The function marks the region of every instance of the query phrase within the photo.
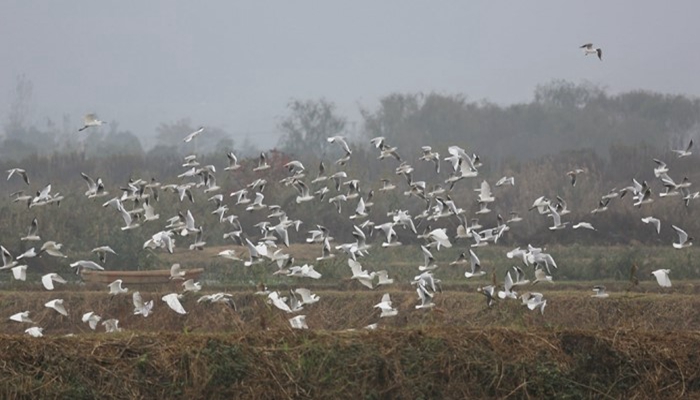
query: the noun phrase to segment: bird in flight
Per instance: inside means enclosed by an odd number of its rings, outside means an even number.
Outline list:
[[[83,120],[84,125],[83,127],[78,129],[79,132],[84,130],[90,127],[103,125],[105,122],[98,119],[96,114],[88,114],[86,115],[85,115]]]
[[[592,43],[587,43],[579,47],[584,50],[584,55],[593,54],[597,54],[598,58],[602,61],[602,49],[600,48],[594,48]]]
[[[7,171],[8,175],[7,180],[9,180],[12,176],[16,174],[22,177],[22,178],[27,185],[29,185],[29,180],[27,174],[25,170],[21,168],[13,168]]]
[[[193,140],[193,139],[204,131],[204,127],[200,127],[195,131],[187,135],[183,140],[183,142],[188,143]]]

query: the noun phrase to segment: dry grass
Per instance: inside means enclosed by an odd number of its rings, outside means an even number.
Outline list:
[[[700,300],[695,295],[647,293],[613,294],[609,299],[592,299],[589,291],[569,287],[564,291],[544,290],[549,301],[544,315],[526,310],[518,301],[501,301],[488,309],[482,296],[472,291],[451,290],[435,295],[437,306],[432,310],[415,310],[416,298],[414,291],[391,289],[392,299],[401,312],[397,317],[380,320],[374,306],[383,292],[366,290],[318,291],[321,301],[304,309],[311,331],[293,331],[286,322],[289,316],[265,303],[265,298],[246,292],[235,293],[237,312],[223,305],[196,304],[196,294],[182,300],[189,314],[182,316],[168,310],[160,298],[165,292],[142,292],[144,299],[155,299],[155,313],[147,318],[132,315],[131,296],[109,297],[104,291],[74,290],[59,292],[0,292],[0,312],[6,315],[29,309],[36,324],[45,328],[45,338],[31,338],[22,334],[27,325],[6,320],[0,323],[7,335],[0,337],[0,363],[3,373],[0,385],[1,398],[324,398],[618,398],[675,398],[700,396],[700,367],[695,349],[700,345]],[[125,332],[115,334],[95,333],[79,320],[83,312],[92,310],[106,318],[118,318]],[[42,306],[47,300],[64,297],[70,315],[66,318]],[[380,329],[369,332],[362,327],[379,321]]]
[[[416,310],[416,293],[408,288],[401,290],[393,287],[389,292],[395,307],[399,308],[399,316],[381,319],[373,305],[378,303],[384,291],[357,290],[345,291],[316,290],[322,301],[308,306],[302,311],[312,329],[334,330],[359,329],[373,323],[392,328],[411,328],[460,326],[465,328],[498,327],[522,329],[554,328],[591,330],[624,328],[658,331],[700,330],[700,299],[694,295],[647,293],[613,294],[607,299],[590,298],[590,291],[547,291],[540,287],[548,300],[545,315],[527,310],[518,300],[500,301],[490,308],[486,306],[484,297],[468,287],[463,291],[451,290],[435,295],[436,308],[429,310]],[[105,319],[118,318],[123,329],[134,332],[255,332],[270,328],[281,329],[287,328],[289,315],[267,304],[265,297],[246,292],[233,292],[238,311],[221,304],[196,303],[200,294],[186,294],[181,302],[189,314],[179,315],[172,311],[159,299],[170,291],[140,292],[145,301],[154,300],[154,313],[147,318],[134,315],[130,293],[111,297],[103,291],[72,290],[51,292],[0,292],[0,315],[8,316],[21,311],[31,311],[30,317],[50,335],[93,333],[81,320],[82,313],[93,311]],[[66,318],[43,305],[53,298],[63,298],[69,314]],[[0,323],[3,332],[21,334],[27,326],[4,319]],[[277,288],[284,294],[284,288]]]
[[[700,389],[699,366],[695,349],[700,343],[700,334],[687,332],[674,334],[612,330],[597,332],[575,330],[531,332],[498,328],[469,330],[452,327],[342,332],[275,330],[245,334],[219,334],[185,335],[168,333],[135,335],[128,333],[105,335],[33,339],[28,337],[8,336],[0,338],[0,359],[3,369],[0,392],[4,398],[220,398],[512,398],[676,398],[697,396]]]

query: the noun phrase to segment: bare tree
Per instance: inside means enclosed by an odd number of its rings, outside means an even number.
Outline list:
[[[17,76],[15,88],[13,95],[13,99],[10,105],[10,109],[8,115],[8,120],[5,129],[7,136],[10,137],[17,135],[21,136],[22,132],[26,128],[32,112],[33,83],[24,74]]]
[[[291,114],[282,120],[279,127],[284,133],[279,142],[281,149],[288,153],[297,155],[306,154],[313,154],[320,156],[325,153],[329,143],[324,139],[344,132],[347,122],[346,118],[336,115],[336,105],[323,98],[319,100],[291,100],[287,106]]]

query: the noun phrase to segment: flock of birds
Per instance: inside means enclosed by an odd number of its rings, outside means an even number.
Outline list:
[[[322,160],[313,179],[300,159],[291,161],[283,166],[289,174],[277,183],[296,192],[295,203],[332,204],[339,214],[347,217],[354,241],[334,244],[333,231],[344,227],[313,226],[304,242],[320,246],[317,261],[346,257],[351,279],[370,289],[391,285],[394,281],[386,270],[370,271],[362,264],[370,249],[402,246],[401,238],[410,236],[420,239],[423,258],[411,283],[416,291],[416,309],[431,309],[441,291],[436,252],[453,246],[453,241],[463,239],[472,243],[449,265],[463,267],[466,280],[486,275],[477,254],[479,248],[495,243],[523,218],[513,210],[507,220],[498,214],[495,226],[483,227],[478,217],[491,213],[497,192],[516,184],[514,177],[503,176],[493,186],[483,179],[475,189],[479,209],[471,219],[451,192],[458,182],[477,179],[482,162],[480,156],[455,145],[447,148],[448,156],[442,156],[430,146],[423,146],[417,162],[432,163],[435,171],[432,183],[414,179],[414,169],[384,137],[372,138],[369,143],[378,151],[378,159],[394,159],[396,179],[381,179],[381,185],[352,178],[345,169],[354,152],[344,136],[332,136],[326,140],[336,146],[341,156],[333,163],[335,171],[329,172]],[[229,193],[217,184],[215,165],[200,165],[196,155],[185,156],[182,170],[174,183],[162,183],[155,180],[132,179],[121,189],[121,194],[104,202],[101,206],[113,209],[123,222],[121,230],[128,231],[156,224],[160,217],[156,209],[162,192],[171,192],[184,204],[201,195],[207,197],[219,222],[231,228],[223,236],[246,248],[247,252],[239,255],[234,248],[222,251],[217,255],[245,267],[265,263],[277,267],[272,274],[304,279],[322,279],[322,274],[311,264],[298,265],[289,250],[291,229],[298,231],[310,222],[292,219],[279,205],[265,204],[265,189],[270,185],[268,172],[273,166],[262,151],[253,170],[259,177]],[[499,300],[520,300],[526,308],[544,313],[547,301],[543,293],[532,291],[533,285],[553,282],[553,272],[558,268],[553,256],[542,248],[530,245],[506,252],[506,258],[522,261],[505,272],[502,285],[497,283],[495,271],[491,275],[491,284],[478,287],[489,307]],[[172,217],[142,245],[144,249],[174,253],[177,241],[190,239],[189,250],[202,250],[206,245],[204,230],[189,209]],[[321,298],[302,286],[283,294],[261,285],[256,294],[266,297],[269,304],[288,314],[291,328],[308,329],[303,311]],[[563,198],[550,199],[542,195],[534,201],[529,210],[553,221],[550,230],[575,229],[596,230],[590,222],[563,220],[571,211]],[[2,245],[2,270],[11,270],[14,279],[25,281],[27,268],[24,260],[42,255],[65,258],[60,242],[44,241],[37,251],[34,246],[16,258]],[[365,186],[375,186],[378,196],[398,189],[401,184],[405,197],[425,206],[420,214],[411,217],[408,209],[395,209],[385,216],[371,215],[376,190],[365,190]],[[606,212],[611,201],[630,195],[633,205],[640,208],[655,200],[650,184],[633,179],[630,186],[604,194],[592,214]],[[664,188],[658,198],[678,196],[687,204],[700,196],[700,192],[691,192],[687,177],[677,184],[670,176],[668,166],[658,158],[654,172]],[[171,279],[182,280],[182,293],[165,294],[161,299],[174,313],[187,314],[181,302],[183,293],[201,291],[202,284],[185,278],[186,271],[175,263],[171,268]],[[20,191],[11,194],[14,201],[31,208],[59,204],[64,197],[48,184],[33,195]],[[78,273],[84,270],[102,270],[107,257],[117,254],[108,244],[92,249],[96,260],[76,260],[68,264]],[[91,310],[85,310],[81,320],[94,330],[101,324],[107,332],[121,331],[118,319],[104,318]],[[109,194],[102,179],[81,173],[88,189],[83,195],[89,199],[105,198]],[[135,315],[147,317],[153,312],[154,300],[145,301],[137,290],[132,295]],[[33,336],[41,336],[44,330],[30,318],[30,310],[10,315],[10,320],[33,325],[24,332]],[[380,318],[395,317],[399,311],[393,304],[389,293],[384,293],[376,306]],[[236,308],[233,294],[221,292],[199,297],[198,302],[221,303]],[[55,271],[41,277],[42,286],[48,291],[68,282]],[[261,216],[260,221],[245,232],[235,212],[248,212]],[[38,220],[34,217],[22,242],[41,242]],[[233,152],[229,152],[224,173],[235,174],[244,167]],[[682,229],[674,225],[679,238],[672,246],[680,250],[692,245],[692,238]],[[661,287],[670,287],[669,269],[661,269],[651,272]],[[118,278],[108,286],[110,296],[126,295],[129,291]],[[69,314],[63,299],[56,298],[44,305],[65,316]],[[574,187],[585,169],[576,167],[561,178]],[[105,124],[93,114],[88,114],[80,131]],[[8,171],[8,180],[16,176],[31,185],[26,169],[14,168]],[[430,228],[446,218],[457,222],[457,231],[448,233],[447,228]],[[646,215],[641,221],[652,225],[658,235],[661,231],[661,220]],[[673,151],[680,159],[692,155],[692,139],[685,148]],[[602,50],[587,44],[582,46],[586,54],[596,54],[602,61]],[[594,286],[593,298],[609,297],[603,286]],[[182,139],[186,144],[206,131],[200,128]],[[632,267],[631,281],[637,284],[636,267]],[[374,330],[378,322],[365,327]],[[531,269],[533,278],[527,278]]]

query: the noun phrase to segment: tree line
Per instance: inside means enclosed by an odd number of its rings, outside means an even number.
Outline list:
[[[408,188],[404,178],[394,173],[399,162],[393,159],[377,160],[378,150],[369,145],[369,138],[382,135],[414,169],[414,180],[423,180],[430,184],[444,183],[450,165],[444,160],[440,176],[431,164],[419,160],[422,146],[428,145],[446,157],[448,146],[457,145],[479,155],[484,164],[478,177],[459,181],[449,195],[472,217],[478,209],[475,190],[483,179],[493,184],[503,176],[514,176],[516,185],[493,188],[496,199],[494,211],[479,218],[484,227],[496,226],[498,214],[507,219],[512,210],[526,218],[511,229],[501,242],[506,245],[584,244],[643,244],[669,246],[675,238],[669,224],[678,224],[690,233],[700,231],[693,201],[687,207],[678,197],[658,198],[663,188],[653,172],[655,158],[665,160],[676,182],[687,176],[692,183],[698,179],[697,154],[679,160],[670,150],[683,147],[696,135],[700,110],[698,99],[639,91],[612,95],[595,85],[554,82],[537,88],[532,103],[507,106],[467,101],[463,95],[425,94],[392,94],[381,99],[376,109],[361,109],[363,119],[360,137],[348,137],[354,152],[345,170],[350,178],[361,180],[363,197],[372,189],[376,193],[370,218],[378,223],[388,220],[386,213],[396,209],[408,209],[413,216],[423,212],[426,202],[403,194]],[[222,238],[227,229],[210,213],[213,206],[202,193],[196,193],[194,203],[179,201],[173,193],[163,193],[157,206],[161,221],[131,232],[121,232],[119,215],[102,207],[99,200],[87,200],[83,195],[86,187],[80,172],[104,179],[111,196],[121,195],[120,190],[131,179],[156,179],[164,184],[179,182],[177,175],[183,172],[183,157],[193,149],[182,146],[182,137],[196,128],[187,119],[160,125],[159,145],[145,152],[135,135],[112,126],[87,145],[63,148],[55,144],[62,137],[31,126],[23,133],[7,126],[27,126],[19,117],[7,124],[0,154],[0,169],[26,168],[33,182],[28,188],[20,180],[0,181],[0,219],[0,244],[22,250],[29,244],[18,241],[35,215],[39,220],[44,238],[63,242],[74,251],[87,252],[92,248],[110,242],[117,251],[123,250],[130,265],[147,264],[154,255],[146,251],[135,251],[171,217],[190,209],[205,227],[208,246],[233,243]],[[276,183],[288,175],[282,164],[295,158],[305,163],[308,178],[316,176],[318,163],[323,161],[331,173],[340,168],[332,164],[343,152],[325,140],[329,136],[347,133],[347,120],[328,99],[290,101],[288,115],[279,122],[282,135],[276,152],[268,152],[275,166],[263,176],[271,183],[265,191],[265,203],[281,205],[292,218],[307,221],[299,233],[293,232],[292,241],[303,241],[306,230],[317,224],[332,227],[337,241],[351,241],[352,226],[346,217],[355,209],[356,202],[345,203],[342,217],[327,201],[296,205],[294,189]],[[199,163],[216,165],[218,182],[233,213],[238,214],[245,231],[255,237],[259,229],[252,226],[263,218],[235,208],[228,194],[262,176],[252,171],[258,156],[252,145],[245,152],[223,131],[212,130],[202,135],[197,150]],[[540,196],[564,198],[572,212],[566,220],[591,222],[598,231],[550,231],[551,219],[527,209]],[[614,199],[606,213],[591,214],[603,194],[631,185],[633,179],[652,185],[655,202],[637,209],[629,198]],[[66,196],[61,205],[29,209],[6,195],[24,189],[31,193],[49,183]],[[17,152],[12,147],[17,141],[33,139],[32,130],[48,143],[54,143],[54,150]],[[240,155],[244,167],[234,172],[223,171],[228,150]],[[648,214],[662,219],[664,228],[660,236],[639,220]],[[379,193],[380,179],[390,179],[399,187],[395,192]],[[433,224],[446,227],[452,235],[458,222],[453,217]],[[575,168],[585,169],[573,187],[566,172]],[[402,242],[411,243],[419,240],[404,231],[399,231]]]

